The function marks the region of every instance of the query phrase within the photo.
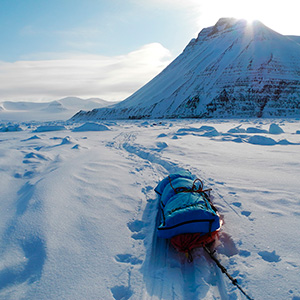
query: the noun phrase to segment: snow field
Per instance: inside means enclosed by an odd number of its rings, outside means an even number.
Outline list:
[[[300,137],[297,133],[300,129],[300,122],[296,120],[254,120],[227,120],[181,120],[118,122],[103,124],[52,123],[51,132],[48,124],[20,124],[22,131],[0,133],[1,216],[0,221],[0,299],[105,299],[119,300],[138,299],[245,299],[243,295],[233,286],[201,249],[194,252],[194,264],[187,263],[184,255],[179,254],[164,240],[156,238],[155,231],[157,219],[157,200],[154,189],[158,182],[168,174],[182,168],[187,169],[204,181],[205,187],[211,187],[214,201],[225,221],[217,246],[220,260],[248,293],[255,299],[300,299],[299,282],[300,259],[298,253],[299,237],[297,233],[300,212],[298,175],[300,159],[299,149]],[[76,131],[82,124],[87,131]],[[36,132],[37,127],[45,130]]]

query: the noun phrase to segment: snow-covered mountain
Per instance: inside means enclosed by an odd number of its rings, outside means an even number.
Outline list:
[[[99,98],[95,98],[83,99],[76,97],[67,97],[56,101],[62,104],[64,106],[68,108],[75,107],[83,107],[80,109],[85,109],[85,110],[103,107],[106,107],[117,103],[119,102],[113,102],[104,100]]]
[[[109,106],[114,104],[117,102],[112,102],[106,101],[102,99],[97,98],[83,99],[76,97],[67,97],[62,99],[49,102],[34,102],[18,101],[20,102],[6,101],[0,103],[0,120],[3,121],[28,121],[32,120],[41,121],[45,121],[61,119],[68,119],[73,115],[80,110],[90,110],[95,108],[99,108]]]
[[[196,39],[192,39],[183,52],[173,62],[151,81],[125,100],[109,108],[95,109],[89,112],[79,112],[73,118],[74,120],[85,119],[121,119],[154,118],[207,117],[259,117],[300,115],[300,38],[293,36],[284,36],[270,29],[260,22],[256,21],[250,24],[243,20],[228,18],[222,18],[213,26],[202,30]]]

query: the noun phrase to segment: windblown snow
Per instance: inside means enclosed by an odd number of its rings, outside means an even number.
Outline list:
[[[0,298],[8,300],[93,299],[129,300],[152,299],[177,300],[206,299],[245,299],[236,287],[231,284],[204,252],[200,249],[196,251],[194,263],[188,263],[184,255],[179,254],[164,240],[156,238],[157,198],[153,190],[162,178],[181,169],[187,169],[203,180],[205,187],[212,188],[213,200],[225,221],[217,247],[219,259],[247,293],[255,299],[300,300],[300,262],[299,251],[300,237],[297,231],[300,225],[299,177],[300,159],[300,121],[296,119],[202,120],[182,120],[150,121],[120,121],[100,123],[80,123],[66,122],[2,124],[0,131],[0,178],[1,182],[0,253]]]

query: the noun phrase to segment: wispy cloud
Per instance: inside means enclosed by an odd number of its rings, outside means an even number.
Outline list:
[[[108,100],[122,100],[124,99],[151,79],[163,69],[170,62],[171,56],[170,51],[158,43],[151,43],[125,55],[111,57],[107,56],[76,54],[61,55],[59,59],[27,61],[19,61],[11,63],[4,62],[0,62],[0,101],[9,100],[28,100],[32,101],[57,99],[61,97],[70,96],[76,96],[85,98],[92,97],[99,97]]]

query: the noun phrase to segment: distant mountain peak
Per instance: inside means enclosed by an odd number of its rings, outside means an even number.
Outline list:
[[[227,18],[220,18],[214,26],[211,27],[217,29],[220,31],[224,31],[228,29],[242,29],[246,27],[266,27],[262,22],[258,20],[254,20],[250,22],[245,19]]]
[[[247,25],[247,21],[245,20],[241,20],[233,18],[220,18],[217,22],[212,28],[211,36],[214,32],[218,33],[217,32],[225,31],[229,29],[232,29],[238,25],[238,27],[244,27]]]
[[[300,115],[300,48],[299,39],[284,36],[272,30],[259,21],[250,23],[246,21],[232,18],[221,18],[215,25],[202,30],[196,39],[192,39],[182,53],[165,69],[161,73],[132,95],[123,101],[109,108],[104,108],[87,113],[80,113],[74,118],[125,119],[147,118],[218,117],[266,117]]]
[[[215,25],[216,26],[221,26],[226,25],[228,27],[234,25],[236,23],[241,21],[244,22],[244,20],[243,19],[231,18],[226,18],[222,17],[224,18],[220,18]]]
[[[250,34],[250,33],[254,36],[260,35],[264,32],[269,31],[275,33],[261,22],[257,20],[250,22],[246,20],[242,19],[228,18],[220,18],[215,25],[201,30],[197,38],[191,41],[191,43],[198,41],[202,41],[207,39],[216,38],[221,35],[227,34],[232,31],[238,37],[245,34]]]

